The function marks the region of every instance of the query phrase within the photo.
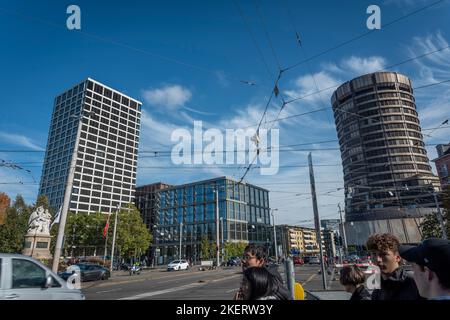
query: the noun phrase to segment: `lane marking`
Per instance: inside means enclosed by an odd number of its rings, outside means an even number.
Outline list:
[[[236,289],[230,289],[232,290],[225,291],[225,293],[229,293],[236,292],[240,289],[238,288],[234,288]]]
[[[176,291],[180,291],[196,287],[202,285],[206,284],[205,283],[201,283],[195,282],[197,283],[193,283],[186,285],[169,289],[162,290],[150,292],[145,293],[128,297],[117,299],[118,300],[136,300],[164,294],[169,293]]]
[[[312,274],[304,283],[303,281],[303,285],[307,284],[309,282],[315,277],[318,275],[316,274]]]
[[[122,290],[122,288],[119,288],[115,289],[107,290],[95,292],[96,294],[107,293],[111,292],[118,291]]]

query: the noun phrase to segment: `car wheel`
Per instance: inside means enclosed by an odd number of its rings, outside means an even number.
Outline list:
[[[101,280],[107,280],[108,278],[106,274],[104,272],[101,276]]]

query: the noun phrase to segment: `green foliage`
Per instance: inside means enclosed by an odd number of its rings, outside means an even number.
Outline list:
[[[211,246],[207,236],[203,236],[201,242],[201,257],[203,260],[207,260],[211,258]]]
[[[23,248],[24,237],[27,231],[28,227],[28,220],[30,213],[30,209],[23,200],[22,196],[18,195],[13,205],[7,208],[6,209],[6,219],[5,224],[0,226],[0,252],[5,253],[21,253]]]
[[[138,210],[134,205],[130,204],[127,207],[119,211],[117,228],[116,247],[122,257],[126,258],[137,257],[145,252],[149,247],[152,240],[152,236],[144,223]],[[109,233],[109,242],[112,243],[114,220],[115,216],[113,214],[111,217]]]
[[[420,225],[420,227],[422,234],[422,239],[426,239],[432,237],[438,238],[442,237],[442,232],[440,224],[435,214],[428,214],[424,219]],[[442,190],[442,198],[443,208],[440,209],[443,213],[443,218],[446,231],[447,237],[450,238],[450,222],[449,224],[450,218],[450,186],[448,186]]]
[[[225,249],[224,257],[226,261],[227,260],[231,257],[242,257],[244,253],[244,250],[247,245],[245,242],[230,242],[226,241],[224,245]]]

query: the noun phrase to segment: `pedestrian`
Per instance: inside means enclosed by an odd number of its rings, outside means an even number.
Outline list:
[[[235,300],[285,300],[279,293],[277,282],[275,278],[266,268],[258,267],[249,267],[243,271],[243,278],[240,289],[236,295]]]
[[[424,241],[417,246],[400,246],[399,250],[402,258],[412,263],[414,273],[413,277],[421,296],[430,300],[450,300],[450,241],[436,238],[431,238]]]
[[[354,265],[344,266],[340,271],[340,282],[344,287],[346,292],[352,293],[350,300],[356,301],[363,300],[371,300],[371,295],[365,287],[364,285],[365,281],[365,276],[362,270],[358,266]]]
[[[392,234],[384,233],[386,234],[375,234],[369,237],[366,246],[371,253],[371,257],[375,265],[379,267],[381,273],[380,282],[380,288],[372,291],[372,300],[417,300],[421,299],[418,290],[411,273],[407,272],[408,271],[401,266],[402,259],[399,253],[399,240]]]
[[[277,287],[280,294],[283,298],[283,300],[292,300],[291,295],[285,286],[282,278],[278,271],[278,266],[275,264],[267,265],[267,256],[266,249],[262,246],[251,244],[244,249],[244,254],[242,262],[242,267],[244,272],[248,268],[255,267],[259,267],[267,269],[270,273],[274,276]]]

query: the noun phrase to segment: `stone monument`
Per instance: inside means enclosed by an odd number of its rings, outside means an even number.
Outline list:
[[[53,257],[50,253],[50,244],[51,240],[50,231],[51,215],[48,210],[41,206],[31,213],[28,223],[28,230],[25,236],[23,254],[39,259],[50,259]]]

